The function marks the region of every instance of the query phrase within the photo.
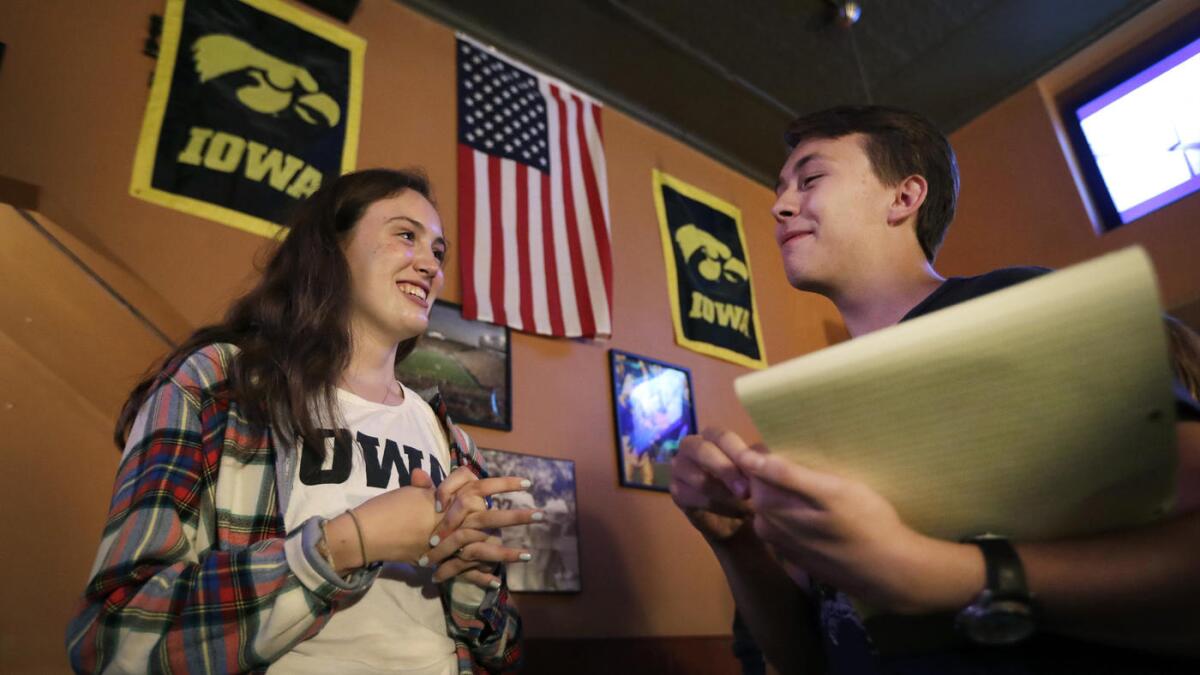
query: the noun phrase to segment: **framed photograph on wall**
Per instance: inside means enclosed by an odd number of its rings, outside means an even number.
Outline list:
[[[533,593],[573,593],[581,591],[579,542],[574,461],[548,458],[499,450],[481,448],[487,470],[491,476],[518,476],[527,478],[533,483],[529,491],[498,494],[493,498],[501,508],[542,508],[546,517],[541,523],[503,528],[499,531],[505,546],[530,550],[533,559],[526,563],[511,563],[507,565],[507,578],[510,591]]]
[[[459,305],[438,301],[431,309],[429,326],[413,353],[396,367],[396,377],[407,386],[418,391],[436,386],[441,392],[454,422],[508,431],[511,427],[511,354],[509,346],[510,333],[507,327],[463,319]]]
[[[689,369],[645,357],[613,349],[609,351],[614,416],[617,440],[621,486],[667,491],[670,483],[670,463],[683,437],[697,432],[690,373]]]

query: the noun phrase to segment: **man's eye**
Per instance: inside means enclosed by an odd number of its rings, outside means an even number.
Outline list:
[[[806,188],[811,187],[814,182],[818,179],[824,176],[820,175],[813,175],[803,179],[801,182],[801,187]]]

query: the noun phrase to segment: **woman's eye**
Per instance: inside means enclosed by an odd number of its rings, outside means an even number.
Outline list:
[[[403,230],[398,233],[400,237],[411,241],[415,239],[415,234],[411,231],[407,230]]]
[[[446,250],[439,250],[435,249],[433,252],[436,259],[440,262],[444,262],[446,255]]]

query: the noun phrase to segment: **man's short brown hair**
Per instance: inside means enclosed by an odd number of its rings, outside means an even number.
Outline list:
[[[928,184],[926,199],[918,212],[916,235],[927,260],[933,261],[954,216],[959,188],[959,177],[955,155],[947,138],[926,118],[905,110],[883,106],[840,106],[801,116],[791,123],[784,135],[789,151],[806,141],[816,139],[834,139],[857,133],[866,137],[864,149],[876,175],[884,184],[895,185],[911,175],[921,175]]]

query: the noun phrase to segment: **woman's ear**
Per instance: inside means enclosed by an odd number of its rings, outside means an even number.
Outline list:
[[[928,193],[928,184],[924,177],[917,175],[910,175],[895,186],[893,201],[889,208],[888,217],[888,225],[897,225],[906,221],[910,216],[915,217],[926,198]]]

